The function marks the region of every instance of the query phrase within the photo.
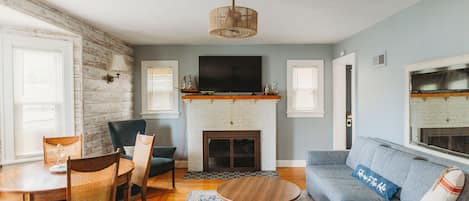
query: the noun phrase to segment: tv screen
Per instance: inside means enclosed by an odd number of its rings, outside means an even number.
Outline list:
[[[439,69],[432,72],[427,72],[423,73],[419,72],[415,72],[411,75],[412,93],[429,93],[434,92],[457,91],[469,91],[469,68],[463,68],[461,69]]]
[[[204,91],[227,92],[258,92],[262,91],[262,56],[199,56],[199,90]]]

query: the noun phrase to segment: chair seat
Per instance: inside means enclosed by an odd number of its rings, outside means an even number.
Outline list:
[[[150,172],[149,176],[151,177],[165,173],[173,169],[175,164],[173,159],[157,157],[155,157],[151,159]]]

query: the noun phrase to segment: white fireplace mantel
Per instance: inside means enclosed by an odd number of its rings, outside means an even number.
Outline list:
[[[261,170],[268,171],[272,171],[276,169],[276,106],[279,100],[278,98],[273,99],[184,99],[186,114],[186,126],[188,154],[188,171],[203,171],[203,131],[215,131],[250,130],[260,130],[261,136]]]

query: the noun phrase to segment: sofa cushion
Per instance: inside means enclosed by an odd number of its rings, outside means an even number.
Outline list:
[[[458,201],[465,201],[469,200],[469,174],[465,174],[465,182],[464,187],[462,192],[457,200]]]
[[[380,146],[380,143],[371,139],[362,137],[357,137],[354,141],[354,143],[347,159],[346,163],[350,168],[354,169],[359,165],[357,164],[361,164],[365,166],[370,167],[377,147]]]
[[[434,183],[441,173],[446,167],[438,164],[433,163],[423,160],[413,160],[408,174],[403,186],[402,187],[402,191],[400,197],[401,201],[419,201],[428,190],[432,187]]]
[[[308,179],[307,183],[314,181],[320,189],[325,196],[331,201],[384,201],[386,200],[351,176],[353,170],[349,167],[345,165],[319,165],[317,166],[308,166],[306,170],[306,174],[308,175]]]
[[[377,148],[371,164],[370,169],[376,172],[387,179],[399,186],[403,186],[413,160],[416,156],[408,153],[402,152],[398,150],[391,148],[383,146],[376,147]]]

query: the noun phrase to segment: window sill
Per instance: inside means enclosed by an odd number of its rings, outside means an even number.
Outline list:
[[[287,112],[287,118],[324,118],[324,112]]]
[[[178,119],[180,113],[178,112],[143,112],[145,113],[141,113],[142,118],[147,119]]]

